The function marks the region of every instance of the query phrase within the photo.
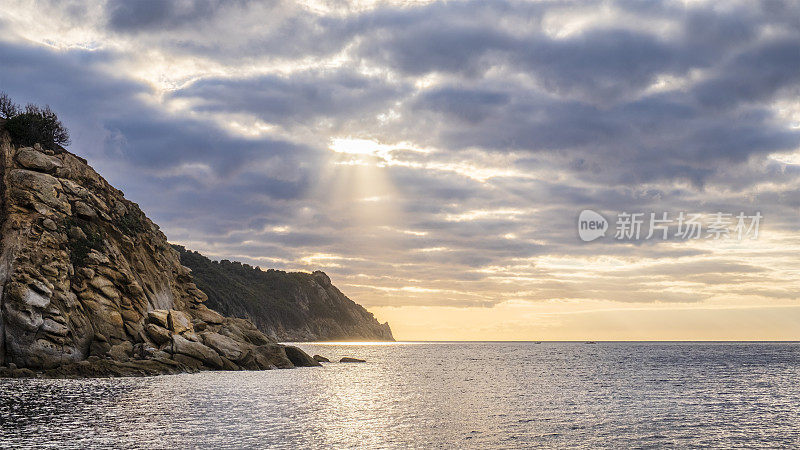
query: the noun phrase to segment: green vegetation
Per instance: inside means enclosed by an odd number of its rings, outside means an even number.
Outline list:
[[[319,340],[354,339],[383,339],[389,331],[382,328],[373,315],[338,291],[323,273],[286,272],[272,269],[265,270],[235,261],[212,261],[199,253],[186,250],[183,246],[172,245],[180,254],[181,264],[191,269],[195,283],[208,297],[207,306],[229,316],[248,318],[261,330],[287,340],[301,338],[310,332]]]
[[[74,227],[80,229],[84,236],[70,238],[68,244],[70,252],[70,260],[73,266],[78,267],[84,266],[87,257],[90,251],[93,250],[103,251],[103,240],[100,234],[92,230],[88,224],[80,223],[74,219],[68,219],[65,225],[68,231]]]
[[[212,261],[199,253],[186,250],[183,246],[172,245],[180,254],[182,264],[192,269],[195,283],[210,298],[205,305],[226,315],[241,317],[252,317],[254,322],[258,322],[257,316],[266,324],[279,323],[288,328],[304,326],[304,318],[297,313],[297,306],[293,300],[302,282],[303,275],[310,278],[309,274],[288,273],[274,270],[263,271],[250,265],[226,260]]]
[[[114,221],[115,226],[123,233],[127,235],[134,235],[146,231],[143,212],[136,210],[129,210],[121,217]]]
[[[5,120],[3,126],[9,134],[14,145],[21,146],[32,146],[38,143],[44,147],[53,150],[70,143],[69,133],[57,116],[48,106],[41,107],[30,103],[23,109],[16,104],[4,93],[0,92],[0,117]]]

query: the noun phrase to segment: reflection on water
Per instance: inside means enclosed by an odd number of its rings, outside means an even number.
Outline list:
[[[334,359],[350,356],[369,360],[362,364],[330,363],[321,369],[309,368],[261,372],[209,373],[148,378],[96,380],[0,380],[0,447],[31,446],[86,448],[91,446],[240,448],[245,447],[452,447],[599,446],[622,447],[649,446],[740,446],[797,447],[800,442],[800,344],[610,343],[587,345],[576,343],[420,343],[384,345],[299,344],[304,350]]]

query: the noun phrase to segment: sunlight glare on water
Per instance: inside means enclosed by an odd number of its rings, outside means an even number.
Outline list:
[[[531,343],[426,343],[378,345],[359,343],[299,344],[305,351],[335,360],[345,356],[367,359],[366,363],[329,363],[323,367],[259,372],[218,372],[146,378],[70,380],[0,380],[0,446],[71,448],[106,446],[133,448],[171,447],[254,448],[351,448],[355,447],[470,448],[546,447],[738,446],[797,447],[800,443],[800,391],[796,388],[800,373],[800,345],[791,343],[545,343],[538,345]]]

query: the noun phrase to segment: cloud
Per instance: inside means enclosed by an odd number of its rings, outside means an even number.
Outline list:
[[[321,118],[328,120],[342,121],[350,118],[382,112],[408,89],[402,86],[397,86],[381,78],[362,75],[348,68],[327,71],[310,70],[288,76],[272,75],[244,78],[204,78],[171,93],[171,97],[177,99],[190,99],[195,102],[193,109],[197,111],[236,113],[249,113],[268,123],[289,126],[296,124],[308,124]]]
[[[144,0],[132,2],[115,0],[107,3],[108,24],[111,29],[123,32],[134,32],[171,29],[192,25],[196,26],[214,17],[221,8],[240,6],[245,2],[210,0],[173,1],[167,0]]]
[[[675,2],[593,1],[580,5],[564,2],[376,2],[227,2],[195,1],[108,2],[102,7],[54,3],[45,9],[19,5],[14,16],[0,13],[1,88],[21,102],[50,103],[73,132],[73,148],[147,212],[173,240],[214,256],[285,269],[326,269],[357,300],[368,305],[491,306],[510,301],[712,302],[735,293],[748,299],[791,301],[799,286],[783,269],[795,264],[800,159],[800,107],[795,100],[800,86],[800,7],[790,2]],[[579,243],[574,220],[584,207],[612,215],[621,211],[764,211],[765,237],[757,242],[724,246],[686,242]],[[361,152],[330,152],[332,142],[367,142]]]

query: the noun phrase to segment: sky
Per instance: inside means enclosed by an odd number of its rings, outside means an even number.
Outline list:
[[[50,104],[72,133],[71,151],[84,158],[160,226],[168,239],[216,259],[234,259],[264,268],[326,272],[345,294],[391,324],[397,340],[800,340],[800,27],[800,4],[788,1],[451,1],[115,1],[0,1],[0,88],[20,103]],[[709,237],[705,232],[717,213],[746,216],[762,215],[757,235]],[[606,236],[584,243],[577,229],[582,210],[597,211],[607,222]],[[644,231],[639,239],[615,237],[621,214],[642,213]],[[698,214],[706,227],[699,238],[676,237],[679,213]],[[651,213],[670,219],[667,239],[646,238]]]

